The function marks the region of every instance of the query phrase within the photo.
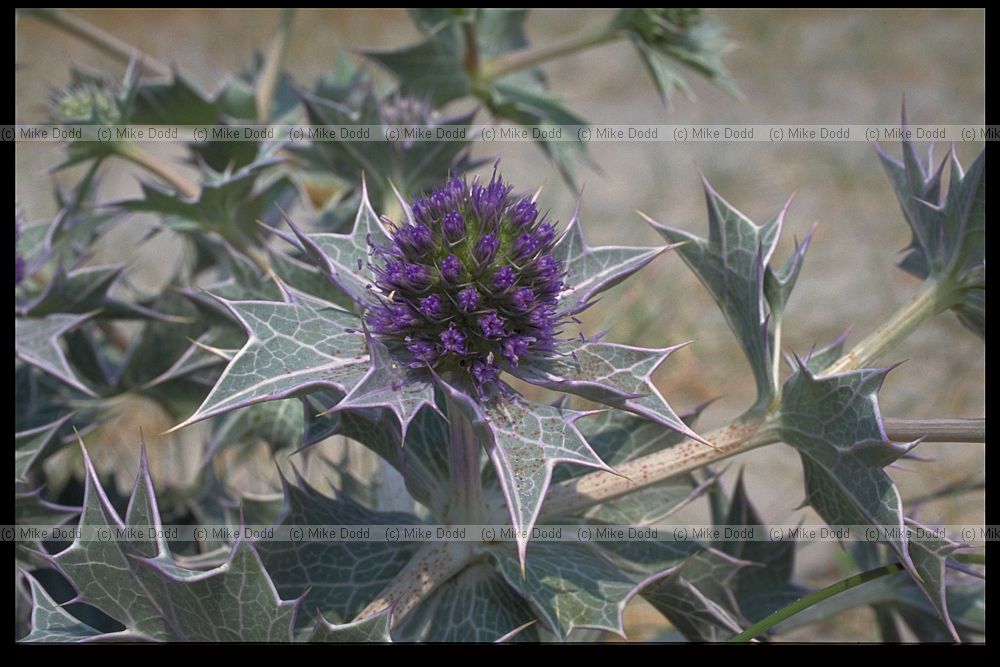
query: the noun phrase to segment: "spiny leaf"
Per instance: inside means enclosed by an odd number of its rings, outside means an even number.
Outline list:
[[[616,410],[611,410],[580,422],[580,431],[599,457],[609,465],[614,466],[645,455],[668,448],[683,441],[685,435],[656,423]],[[603,503],[587,511],[588,519],[615,525],[639,525],[657,523],[689,503],[715,484],[715,476],[699,483],[692,475],[679,475],[643,490]],[[572,469],[566,465],[557,469],[552,481],[561,481],[572,476]],[[684,423],[690,426],[700,413],[700,409],[683,417]]]
[[[51,423],[15,434],[15,482],[27,482],[27,475],[33,465],[57,440],[57,436],[67,422],[73,415],[68,414]]]
[[[553,256],[560,260],[568,273],[564,281],[567,289],[560,293],[560,309],[571,314],[580,312],[589,306],[594,296],[616,285],[638,271],[670,247],[637,247],[615,246],[590,247],[586,242],[580,220],[580,207],[578,203],[564,233],[554,248]]]
[[[533,546],[531,566],[523,571],[519,568],[517,552],[513,549],[498,549],[490,551],[497,568],[508,584],[527,598],[540,618],[560,639],[565,639],[575,628],[590,628],[610,631],[624,638],[623,613],[629,601],[657,577],[645,580],[630,574],[605,558],[591,544],[538,542]]]
[[[375,202],[386,203],[392,195],[393,184],[406,197],[413,197],[443,182],[450,176],[458,176],[485,161],[470,159],[470,143],[466,141],[413,141],[402,138],[398,141],[384,141],[376,137],[374,141],[319,141],[294,151],[303,158],[308,168],[326,174],[332,174],[349,183],[355,181],[359,173],[365,174],[369,195]],[[345,125],[379,126],[383,125],[426,126],[437,137],[437,127],[449,131],[471,125],[477,109],[461,115],[443,115],[424,98],[423,91],[412,96],[397,93],[380,97],[366,72],[358,69],[354,87],[320,85],[314,94],[302,94],[302,100],[309,122],[314,126]]]
[[[740,560],[752,563],[755,567],[739,567],[730,585],[731,595],[736,607],[731,610],[747,627],[802,597],[807,591],[792,581],[796,543],[792,541],[752,541],[724,540],[715,544],[715,548]],[[736,484],[725,525],[764,528],[764,524],[746,493],[742,471]]]
[[[800,272],[806,252],[813,236],[812,230],[800,245],[796,240],[795,249],[785,262],[777,270],[769,266],[765,270],[764,293],[771,313],[778,318],[782,317]]]
[[[98,311],[101,318],[124,319],[170,319],[163,314],[136,303],[131,303],[111,296],[109,292],[122,274],[124,265],[86,267],[67,272],[60,263],[42,294],[20,309],[22,315],[32,317],[42,317],[53,313],[79,314]]]
[[[94,392],[81,382],[76,376],[59,344],[59,338],[92,317],[94,312],[80,315],[52,314],[42,318],[15,318],[15,355],[22,361],[32,365],[58,378],[67,384],[90,396],[94,396]]]
[[[227,366],[213,389],[198,410],[174,429],[241,407],[261,402],[286,398],[323,388],[332,388],[345,393],[363,376],[368,367],[364,337],[350,327],[358,325],[357,317],[321,302],[303,297],[295,303],[256,301],[223,302],[240,322],[249,335],[247,342]]]
[[[948,539],[938,539],[926,536],[931,533],[927,528],[907,518],[906,523],[909,528],[921,531],[922,537],[908,542],[908,550],[916,571],[920,576],[919,585],[924,591],[952,638],[959,639],[959,635],[949,614],[946,584],[947,559],[962,546]]]
[[[440,642],[486,642],[495,641],[536,618],[525,599],[489,564],[479,563],[470,566],[438,588],[401,622],[395,633],[400,641]],[[513,641],[537,641],[537,628],[530,626],[513,638]]]
[[[842,356],[843,352],[843,348],[848,334],[848,330],[846,330],[832,341],[823,347],[811,349],[803,361],[806,367],[815,374],[819,374]],[[793,355],[785,354],[785,360],[793,370],[797,368],[798,363]]]
[[[218,96],[214,98],[207,94],[180,72],[174,71],[169,78],[143,81],[137,85],[132,120],[133,124],[178,125],[213,125],[218,118],[220,111]]]
[[[647,588],[643,593],[643,597],[667,618],[680,633],[689,640],[694,641],[715,642],[739,632],[741,628],[728,610],[701,590],[696,584],[684,576],[686,567],[682,566],[668,576]],[[732,568],[723,560],[724,574],[728,575]],[[701,566],[699,561],[692,561],[691,571]],[[702,573],[694,573],[695,580],[704,580]],[[711,571],[709,567],[705,567],[705,571]]]
[[[98,479],[87,452],[82,449],[86,474],[84,501],[77,538],[69,548],[51,558],[51,562],[79,591],[81,600],[96,607],[124,625],[132,636],[149,640],[214,641],[290,641],[299,601],[283,600],[279,597],[253,546],[238,540],[223,564],[209,571],[191,570],[176,564],[162,536],[162,527],[144,449],[138,474],[124,522],[111,505]],[[90,531],[106,531],[118,539],[90,539]]]
[[[684,231],[660,225],[649,218],[645,218],[660,234],[673,243],[685,243],[677,249],[685,262],[699,278],[718,304],[737,338],[751,366],[757,387],[757,405],[766,404],[776,392],[771,376],[771,352],[767,327],[764,291],[765,269],[775,248],[789,201],[773,219],[761,226],[755,224],[725,200],[703,179],[709,218],[709,237],[704,239]]]
[[[412,542],[345,541],[304,539],[300,541],[261,541],[257,548],[280,594],[288,596],[307,596],[307,604],[323,613],[341,618],[353,618],[379,594],[412,556],[415,548]],[[339,535],[339,526],[410,525],[418,523],[412,515],[401,513],[381,513],[368,510],[342,497],[331,498],[322,495],[301,479],[292,484],[282,478],[286,505],[276,526],[328,526]]]
[[[560,391],[571,393],[633,413],[677,431],[690,438],[704,442],[702,438],[693,432],[672,409],[652,381],[652,374],[670,354],[683,345],[658,350],[601,342],[591,339],[567,348],[569,356],[523,364],[511,372],[528,382]]]
[[[393,358],[384,344],[365,333],[371,359],[369,369],[334,409],[338,411],[379,408],[390,411],[398,420],[400,427],[400,444],[405,444],[408,428],[422,408],[436,409],[434,387],[424,374],[400,365]]]
[[[19,641],[26,643],[78,643],[96,639],[106,639],[110,637],[87,625],[67,612],[62,606],[55,602],[35,578],[26,572],[19,573],[29,583],[32,603],[31,614],[31,632]],[[128,633],[117,633],[120,639],[128,639]]]
[[[410,95],[427,97],[430,103],[436,106],[441,106],[450,101],[472,93],[472,83],[464,68],[459,55],[444,41],[430,37],[414,45],[390,52],[367,51],[364,55],[393,73],[400,80],[400,91]]]
[[[876,396],[888,369],[867,369],[826,376],[817,376],[800,363],[800,369],[788,379],[782,392],[781,411],[779,431],[783,439],[799,451],[803,464],[807,500],[830,525],[870,525],[875,527],[935,605],[941,605],[941,592],[932,580],[925,580],[919,568],[928,567],[923,548],[920,565],[912,558],[912,544],[905,535],[900,493],[883,468],[905,454],[912,446],[894,445],[886,436]],[[950,626],[945,610],[943,620]]]
[[[217,454],[230,447],[243,445],[248,446],[263,440],[275,452],[295,446],[300,441],[303,427],[302,405],[296,399],[288,399],[257,404],[222,416],[214,423],[211,439],[202,459],[206,464]]]
[[[352,230],[347,234],[306,234],[288,220],[300,247],[309,259],[335,284],[356,303],[364,307],[369,301],[367,287],[374,280],[366,266],[371,243],[388,248],[389,242],[388,236],[369,202],[366,188],[363,184],[361,200]]]
[[[700,9],[671,8],[667,9],[626,9],[619,12],[611,25],[627,33],[653,79],[664,105],[668,103],[675,88],[692,98],[690,88],[677,69],[676,64],[685,65],[738,99],[743,97],[722,61],[723,56],[733,47],[725,34],[726,28],[722,23],[704,15]]]
[[[276,154],[280,146],[276,144],[261,149],[255,161],[234,171],[217,172],[204,165],[200,181],[201,189],[196,199],[190,200],[169,188],[153,183],[142,183],[142,197],[114,202],[116,210],[153,213],[162,216],[162,225],[184,235],[197,243],[204,244],[204,232],[214,232],[238,249],[243,249],[255,243],[264,229],[257,221],[263,219],[273,224],[278,221],[275,204],[288,206],[294,196],[294,188],[288,180],[265,181],[265,171],[282,161]]]
[[[350,643],[387,643],[392,641],[390,634],[390,619],[391,609],[387,609],[359,620],[344,624],[333,624],[328,621],[320,614],[308,640],[309,642]]]
[[[574,190],[578,190],[574,173],[572,157],[589,158],[587,144],[576,137],[575,128],[589,125],[585,119],[570,111],[560,99],[536,83],[522,80],[518,82],[505,77],[480,93],[486,105],[497,118],[509,120],[526,127],[539,128],[533,135],[534,141],[558,169],[563,178]]]
[[[306,397],[307,427],[305,447],[336,433],[357,441],[391,464],[402,476],[411,495],[439,516],[443,514],[451,497],[448,454],[446,444],[448,440],[448,424],[440,413],[427,409],[419,411],[408,427],[406,438],[401,444],[400,430],[377,411],[363,411],[353,410],[331,413],[333,419],[329,431],[314,432],[309,425],[316,425],[315,415],[325,409],[321,399],[323,392]]]
[[[510,396],[498,396],[482,404],[467,393],[439,379],[439,384],[471,422],[494,466],[515,532],[519,556],[523,566],[529,536],[540,511],[551,480],[553,467],[560,462],[577,464],[614,472],[594,453],[573,422],[589,413],[571,411],[559,407],[535,404],[522,399],[510,389]]]
[[[909,139],[902,143],[902,161],[894,159],[877,146],[878,154],[895,191],[905,218],[911,229],[912,240],[899,267],[920,278],[950,283],[957,291],[956,303],[952,307],[964,325],[985,340],[985,149],[965,173],[953,148],[938,168],[934,170],[932,146],[924,160]],[[947,166],[949,170],[949,184],[947,193],[941,197],[942,174]],[[904,128],[908,125],[904,107],[901,124]]]

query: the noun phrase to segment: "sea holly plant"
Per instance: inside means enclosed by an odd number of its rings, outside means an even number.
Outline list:
[[[878,392],[891,381],[895,347],[924,322],[948,310],[985,341],[985,151],[965,167],[952,149],[940,164],[909,141],[877,152],[914,237],[899,266],[924,282],[913,300],[850,348],[845,334],[800,351],[785,344],[812,234],[782,253],[782,230],[796,214],[792,200],[768,202],[775,214],[755,222],[702,177],[707,222],[643,217],[660,245],[591,244],[584,198],[570,211],[554,211],[513,162],[480,155],[473,142],[211,141],[187,143],[183,168],[123,137],[107,144],[71,140],[66,161],[83,174],[75,186],[56,185],[49,218],[18,205],[15,214],[15,529],[15,637],[22,642],[490,642],[591,641],[626,635],[625,609],[639,596],[671,625],[670,641],[766,641],[853,609],[871,608],[884,641],[982,641],[985,636],[985,556],[925,526],[924,501],[985,489],[985,481],[968,476],[904,503],[892,473],[902,461],[922,466],[921,442],[985,442],[984,419],[903,420],[883,417]],[[283,67],[294,15],[283,11],[265,51],[209,94],[180,72],[63,11],[26,12],[122,60],[124,77],[77,73],[49,110],[63,125],[249,124],[466,126],[483,110],[499,121],[536,126],[583,123],[548,92],[541,64],[619,39],[632,43],[664,99],[687,88],[679,64],[739,96],[721,59],[728,48],[720,23],[700,10],[621,10],[602,28],[555,45],[529,46],[525,11],[428,9],[411,13],[423,37],[415,46],[363,53],[396,79],[387,88],[346,56],[312,87],[299,85]],[[744,412],[717,429],[698,422],[704,406],[674,406],[654,375],[681,372],[671,357],[690,342],[674,338],[667,320],[648,349],[588,326],[589,309],[654,262],[681,260],[705,286],[745,357],[757,393]],[[795,575],[800,542],[786,540],[624,538],[621,526],[647,537],[700,513],[711,527],[771,531],[751,497],[749,470],[728,484],[732,458],[765,445],[791,446],[802,462],[802,501],[831,526],[861,526],[877,540],[845,543],[841,573],[813,590]],[[137,251],[160,252],[163,239],[177,239],[184,255],[155,290],[137,286],[132,257],[105,266],[92,260],[104,237],[121,225],[142,225]],[[110,164],[141,170],[136,195],[111,200],[102,187]],[[542,143],[554,169],[571,180],[566,141]],[[449,105],[465,97],[477,106],[456,116]],[[326,539],[339,530],[358,531],[357,539]]]

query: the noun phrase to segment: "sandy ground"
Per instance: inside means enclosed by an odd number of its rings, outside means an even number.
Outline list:
[[[582,116],[600,123],[894,123],[904,94],[914,123],[983,123],[985,103],[985,17],[983,11],[719,11],[738,47],[726,61],[748,101],[740,103],[692,76],[697,101],[678,99],[666,110],[628,44],[613,44],[546,66],[552,87]],[[796,193],[777,256],[783,258],[815,223],[818,228],[785,323],[786,348],[801,353],[849,328],[854,342],[913,295],[918,283],[893,266],[910,235],[871,147],[863,143],[743,144],[672,144],[604,143],[591,146],[600,173],[581,166],[584,226],[593,243],[653,244],[659,241],[634,212],[638,209],[663,222],[703,234],[706,222],[697,169],[731,202],[759,222],[773,215],[792,192]],[[700,424],[704,430],[724,423],[752,401],[751,376],[718,310],[678,257],[667,254],[630,282],[613,290],[584,317],[587,331],[611,328],[610,339],[658,347],[693,339],[695,343],[668,360],[657,376],[659,386],[679,410],[717,397]],[[87,11],[78,14],[179,69],[209,90],[249,61],[254,48],[262,48],[277,18],[271,11]],[[948,315],[927,324],[885,361],[907,361],[890,375],[881,396],[884,415],[917,418],[984,415],[985,404],[985,346]],[[392,49],[412,42],[418,34],[402,11],[306,11],[297,16],[287,66],[298,81],[308,84],[335,62],[363,49]],[[36,20],[20,19],[16,31],[15,113],[19,123],[40,120],[51,91],[67,83],[69,64],[83,64],[120,74],[121,66]],[[786,523],[813,519],[811,511],[795,510],[803,497],[799,459],[781,444],[730,461],[729,479],[743,467],[751,496],[767,521]],[[985,465],[984,446],[939,444],[919,448],[933,463],[907,463],[893,474],[905,498],[964,477]],[[575,197],[532,146],[508,143],[479,154],[501,156],[505,174],[524,190],[545,185],[542,201],[556,219],[568,219]],[[156,285],[177,253],[176,243],[133,249],[146,224],[139,218],[106,238],[94,262],[131,261],[131,278],[139,285]],[[53,213],[48,188],[39,187],[38,173],[59,158],[58,146],[18,143],[15,155],[15,196],[33,220]],[[557,41],[610,18],[609,11],[542,11],[529,16],[527,31],[533,44]],[[805,548],[797,568],[801,582],[818,587],[844,575],[832,544]],[[870,619],[864,612],[794,635],[790,639],[854,640],[874,637]],[[924,507],[924,522],[983,521],[984,493]],[[652,637],[664,626],[657,613],[635,603],[628,614],[632,638]],[[160,440],[161,460],[183,478],[194,466],[177,441]],[[138,192],[137,181],[128,168],[115,168],[102,193],[109,199]],[[121,434],[164,418],[141,410],[116,423]],[[968,164],[982,146],[960,145],[957,154]],[[153,148],[171,156],[179,153],[159,144]],[[71,170],[61,177],[69,184],[77,174]]]

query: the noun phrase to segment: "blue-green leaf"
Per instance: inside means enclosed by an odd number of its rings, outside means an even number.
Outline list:
[[[594,453],[573,422],[590,413],[569,410],[559,407],[531,403],[510,391],[511,396],[498,396],[481,403],[469,394],[443,381],[438,383],[471,422],[494,466],[515,532],[519,556],[523,565],[530,533],[539,513],[552,476],[552,470],[557,463],[572,463],[614,472]]]
[[[27,475],[32,465],[50,449],[57,441],[57,437],[62,428],[73,415],[68,414],[51,423],[15,434],[15,482],[27,482]]]
[[[580,312],[590,305],[593,297],[625,280],[670,247],[638,247],[614,246],[590,247],[585,240],[579,213],[579,202],[564,232],[554,249],[553,255],[560,260],[568,273],[564,281],[567,289],[560,293],[560,309],[570,313]]]
[[[967,170],[963,170],[953,149],[937,169],[933,168],[933,154],[930,148],[925,161],[909,139],[902,143],[902,161],[896,160],[879,148],[879,156],[895,191],[905,218],[911,229],[912,240],[900,265],[904,270],[920,278],[949,283],[955,290],[955,303],[951,306],[963,324],[985,340],[985,149]],[[948,193],[941,194],[942,176],[946,166],[949,171]],[[908,126],[904,107],[901,126]]]
[[[807,500],[825,521],[832,525],[870,525],[877,529],[882,540],[890,546],[930,599],[942,612],[942,619],[951,627],[938,583],[923,576],[933,562],[924,548],[919,548],[920,563],[912,556],[915,552],[903,529],[905,524],[899,491],[883,468],[905,454],[913,446],[895,445],[887,439],[878,406],[877,395],[888,369],[867,369],[818,377],[800,363],[800,369],[790,377],[783,388],[779,432],[783,440],[799,451],[803,464]]]
[[[392,641],[390,634],[390,608],[359,620],[344,624],[333,624],[328,621],[320,614],[317,618],[317,622],[308,639],[311,642],[344,643],[348,642],[355,643],[387,643]]]
[[[257,548],[279,592],[284,596],[296,597],[306,595],[308,606],[336,618],[353,618],[371,602],[403,567],[413,554],[415,547],[412,542],[309,540],[300,541],[263,541],[257,544]],[[416,517],[403,513],[381,513],[368,510],[342,497],[329,498],[319,493],[301,479],[292,484],[283,479],[286,506],[276,526],[326,526],[339,533],[341,526],[406,525],[417,524]]]
[[[705,286],[719,306],[736,336],[751,366],[757,387],[757,405],[766,404],[776,392],[775,382],[771,377],[771,349],[767,327],[764,288],[766,268],[775,248],[788,204],[769,222],[758,226],[719,195],[707,181],[703,180],[709,216],[709,237],[705,239],[681,230],[663,226],[648,218],[648,222],[665,238],[674,243],[685,243],[677,249],[680,255]]]
[[[577,543],[537,542],[532,549],[532,562],[526,570],[520,569],[518,553],[512,548],[491,550],[492,559],[507,583],[527,598],[542,621],[562,640],[576,628],[588,628],[606,630],[624,637],[623,615],[625,607],[632,598],[658,577],[644,578],[631,574],[607,559],[592,545]]]
[[[299,600],[281,600],[252,545],[238,540],[223,564],[208,571],[191,570],[175,562],[162,536],[162,527],[144,449],[138,474],[124,521],[119,517],[102,488],[92,464],[84,448],[85,494],[78,537],[69,548],[52,557],[52,564],[71,581],[80,594],[80,600],[94,606],[123,624],[132,637],[158,641],[291,641]],[[90,539],[89,531],[103,531],[120,539]]]
[[[374,281],[366,264],[371,244],[387,247],[390,241],[387,234],[369,202],[366,187],[363,183],[360,203],[352,230],[346,234],[321,233],[307,235],[289,220],[287,220],[301,249],[306,255],[325,275],[356,303],[362,306],[369,302],[367,287]]]
[[[398,640],[405,641],[442,642],[491,642],[502,638],[536,618],[526,600],[489,564],[479,563],[470,566],[443,584],[402,621],[395,633]],[[537,641],[537,628],[529,627],[514,637],[513,641]]]
[[[59,343],[59,338],[92,317],[94,313],[88,313],[80,315],[60,314],[56,313],[40,318],[15,318],[15,353],[17,358],[48,373],[89,396],[94,396],[94,392],[80,381],[68,361]]]
[[[324,388],[330,388],[346,393],[363,377],[369,365],[365,340],[362,334],[352,328],[360,323],[357,317],[326,304],[303,296],[293,303],[254,301],[223,302],[240,322],[248,334],[248,341],[227,366],[215,386],[195,413],[174,429],[241,407],[265,401],[282,399]]]
[[[527,363],[511,371],[525,381],[559,391],[571,393],[630,412],[677,431],[690,438],[704,442],[702,438],[693,432],[673,410],[652,381],[652,375],[668,356],[682,345],[661,349],[649,349],[590,340],[579,343],[566,345],[567,356]]]

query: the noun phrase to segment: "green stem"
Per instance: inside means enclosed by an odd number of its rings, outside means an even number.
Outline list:
[[[775,612],[729,640],[732,643],[739,643],[748,641],[807,609],[848,590],[880,578],[903,571],[904,567],[899,563],[892,563],[850,577],[807,595],[793,603]],[[950,557],[964,564],[986,565],[985,554],[956,554]]]
[[[170,185],[180,194],[185,197],[191,199],[198,198],[199,188],[181,175],[169,164],[147,152],[137,145],[132,143],[121,143],[116,145],[114,154],[145,169]]]
[[[165,77],[171,76],[172,71],[169,66],[84,20],[65,11],[48,9],[40,9],[29,12],[29,15],[66,32],[89,44],[103,53],[127,65],[135,60],[140,68],[152,74]]]
[[[771,381],[772,394],[776,403],[780,401],[781,385],[780,380],[782,332],[782,312],[776,312],[774,315],[774,330],[772,360]]]
[[[839,373],[861,368],[870,367],[872,363],[897,346],[927,320],[950,307],[954,304],[954,293],[946,284],[928,280],[918,294],[907,304],[843,356],[823,371],[823,374]]]
[[[450,397],[446,397],[446,411],[449,424],[449,463],[451,490],[448,518],[453,523],[475,523],[485,520],[486,512],[481,479],[482,475],[481,460],[482,452],[479,440],[470,421]]]
[[[255,93],[258,120],[263,123],[268,121],[274,96],[287,50],[292,24],[296,11],[292,8],[282,10],[277,28],[271,38],[261,72],[259,76]]]
[[[465,43],[464,69],[472,79],[477,79],[479,75],[480,60],[479,57],[479,48],[475,25],[471,22],[464,22],[462,26]]]
[[[810,607],[845,591],[876,579],[903,571],[903,566],[899,563],[894,563],[855,575],[807,595],[793,603],[775,612],[729,640],[730,644],[746,642],[762,634],[779,623]]]
[[[483,63],[480,70],[480,80],[486,82],[498,79],[518,71],[535,67],[547,62],[618,39],[622,33],[616,28],[603,28],[595,32],[584,34],[570,39],[560,44],[534,49],[528,49],[503,55]]]

